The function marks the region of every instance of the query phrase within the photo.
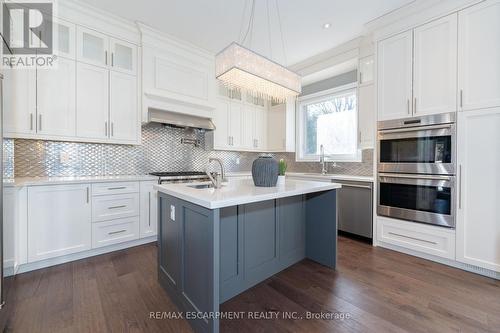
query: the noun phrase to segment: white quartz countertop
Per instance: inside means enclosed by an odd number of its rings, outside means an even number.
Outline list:
[[[341,174],[328,174],[324,175],[320,173],[304,173],[286,172],[287,176],[294,178],[305,178],[313,180],[326,181],[324,180],[330,181],[335,180],[357,181],[366,182],[373,182],[375,177],[369,176],[361,176]]]
[[[243,204],[293,196],[342,188],[340,184],[305,180],[287,179],[284,185],[273,187],[256,187],[251,179],[233,179],[220,189],[209,188],[197,189],[189,186],[204,183],[184,183],[155,185],[156,189],[161,192],[195,204],[201,206],[211,209],[233,206]]]
[[[89,183],[112,182],[137,181],[153,181],[158,179],[158,177],[147,175],[118,175],[114,176],[92,176],[70,177],[23,177],[12,179],[7,179],[3,181],[4,186],[13,186],[17,187],[28,186],[57,185],[68,184]]]
[[[309,173],[291,172],[287,172],[286,175],[290,178],[298,178],[315,180],[320,181],[331,181],[336,179],[339,180],[353,181],[370,182],[374,181],[374,176],[363,176],[343,174],[329,174],[323,175],[320,173]],[[251,172],[249,171],[243,172],[235,172],[227,173],[225,176],[229,178],[234,177],[244,177],[246,176],[251,177]]]

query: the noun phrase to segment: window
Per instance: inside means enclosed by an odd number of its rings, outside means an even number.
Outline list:
[[[320,147],[323,146],[326,159],[332,161],[361,161],[361,156],[358,146],[358,124],[357,101],[356,89],[353,85],[348,87],[338,88],[306,96],[299,99],[298,118],[298,138],[297,161],[319,161]]]

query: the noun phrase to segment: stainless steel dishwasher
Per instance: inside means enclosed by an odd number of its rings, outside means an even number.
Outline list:
[[[342,184],[342,188],[339,192],[338,197],[338,229],[341,231],[371,239],[373,238],[373,183],[369,182],[351,181],[333,179],[332,182],[338,183]]]

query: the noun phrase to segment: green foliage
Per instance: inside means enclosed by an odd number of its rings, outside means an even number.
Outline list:
[[[287,164],[285,160],[284,159],[280,159],[279,164],[279,175],[284,176],[286,172],[287,168]]]

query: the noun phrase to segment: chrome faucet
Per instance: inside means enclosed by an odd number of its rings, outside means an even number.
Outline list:
[[[223,164],[221,160],[217,158],[209,158],[208,164],[205,170],[205,172],[211,181],[214,187],[214,188],[218,189],[222,187],[222,182],[226,181],[225,180],[225,170]],[[213,161],[218,162],[220,169],[221,173],[216,173],[214,177],[208,170],[208,168]]]
[[[320,161],[322,168],[321,174],[324,175],[326,175],[328,172],[327,162],[325,160],[324,146],[322,145],[320,145]]]

